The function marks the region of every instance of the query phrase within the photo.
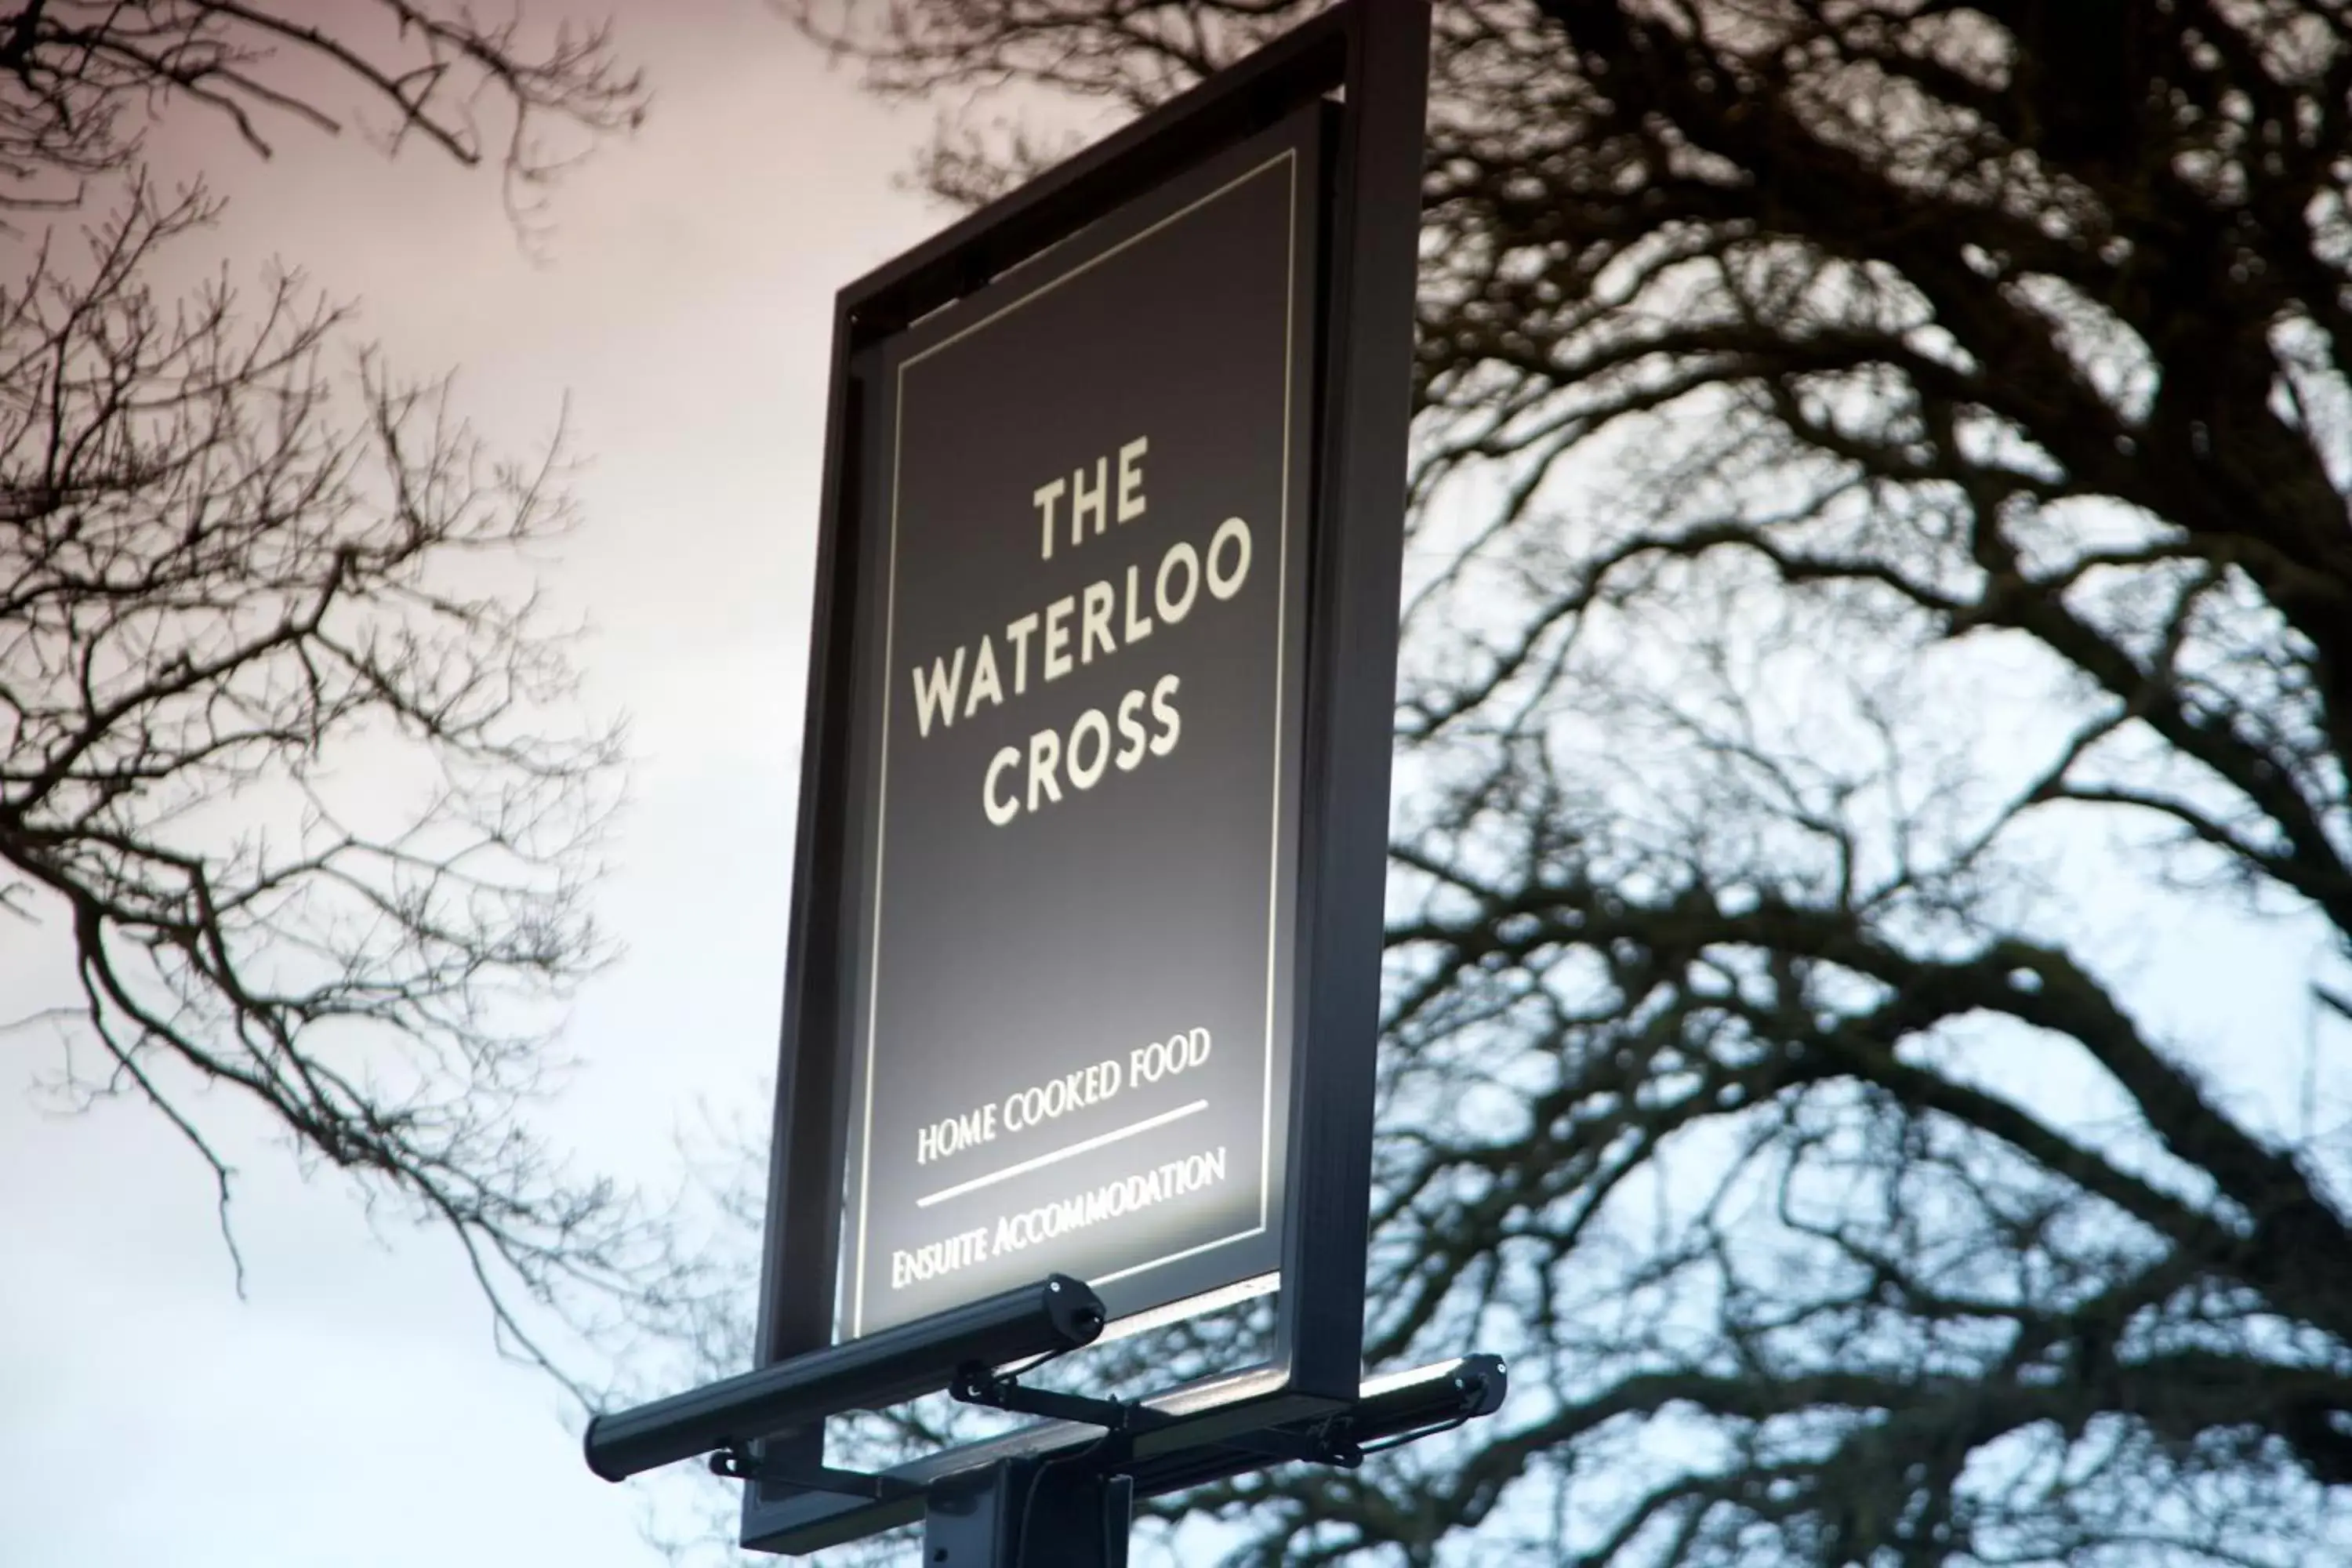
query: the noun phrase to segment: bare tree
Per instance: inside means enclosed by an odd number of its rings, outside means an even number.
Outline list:
[[[1659,1563],[2306,1564],[2352,1549],[2352,1182],[2344,1117],[2352,932],[2352,10],[2326,0],[1455,0],[1440,7],[1429,160],[1402,764],[1368,1353],[1391,1365],[1480,1344],[1512,1355],[1518,1394],[1498,1418],[1346,1474],[1284,1471],[1211,1489],[1192,1500],[1247,1528],[1245,1560]],[[1054,152],[991,123],[1010,89],[1016,129],[1045,91],[1118,113],[1143,110],[1314,9],[1279,0],[915,0],[873,10],[804,0],[797,19],[894,96],[965,93],[925,172],[950,197],[982,196]],[[2268,992],[2200,948],[2280,953]]]
[[[338,133],[353,118],[389,151],[417,140],[468,168],[496,159],[519,214],[597,136],[635,127],[647,101],[641,76],[616,61],[607,29],[560,25],[541,38],[518,15],[488,24],[469,7],[426,0],[344,0],[340,5],[273,8],[236,0],[23,0],[0,17],[0,205],[39,207],[78,205],[93,180],[136,164],[150,130],[194,113],[226,117],[250,149],[268,157],[283,125]]]
[[[350,88],[408,135],[472,164],[496,134],[511,191],[531,192],[556,170],[543,125],[590,138],[633,124],[644,95],[598,35],[537,44],[518,24],[486,29],[463,11],[393,0],[338,17],[350,35],[241,5],[192,0],[105,5],[29,2],[0,20],[0,171],[26,223],[44,205],[67,209],[15,241],[22,272],[0,291],[0,919],[49,926],[71,957],[71,1001],[0,1024],[22,1046],[68,1104],[131,1095],[166,1117],[211,1167],[226,1226],[233,1170],[221,1141],[222,1100],[261,1111],[302,1163],[346,1173],[361,1197],[454,1236],[487,1289],[502,1344],[545,1363],[525,1303],[642,1290],[643,1237],[622,1194],[570,1175],[517,1113],[549,1081],[559,1004],[603,952],[583,894],[617,784],[618,731],[572,717],[565,637],[544,624],[513,558],[568,522],[560,437],[529,461],[490,453],[451,409],[445,384],[404,382],[295,275],[158,294],[155,268],[219,208],[202,190],[157,190],[139,156],[146,121],[216,110],[264,152],[268,117],[331,127],[331,100]],[[383,51],[356,40],[376,21],[398,41]]]

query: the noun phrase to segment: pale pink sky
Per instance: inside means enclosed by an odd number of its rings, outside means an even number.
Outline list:
[[[945,213],[894,187],[930,115],[878,109],[756,0],[675,0],[620,6],[620,47],[649,70],[656,111],[635,142],[609,147],[559,191],[543,266],[521,253],[494,182],[414,154],[388,166],[363,144],[324,142],[290,125],[268,166],[225,149],[217,127],[179,128],[161,148],[166,162],[205,167],[233,205],[216,251],[249,278],[272,255],[301,265],[328,293],[362,300],[365,327],[411,372],[459,371],[459,405],[502,444],[523,448],[547,432],[569,390],[586,525],[546,574],[559,605],[599,627],[584,652],[592,702],[631,713],[640,766],[603,914],[629,953],[580,1005],[572,1043],[587,1062],[558,1123],[604,1166],[661,1176],[698,1103],[752,1099],[773,1058],[831,295],[843,282],[945,221]],[[378,1243],[338,1184],[305,1188],[246,1118],[238,1218],[251,1299],[238,1302],[203,1167],[151,1113],[127,1103],[68,1122],[41,1117],[25,1093],[33,1042],[16,1041],[0,1070],[0,1561],[12,1568],[317,1564],[651,1564],[632,1494],[588,1476],[550,1384],[494,1360],[479,1300],[449,1247],[398,1229]],[[22,998],[45,972],[41,936],[11,927],[0,942],[0,994]],[[526,0],[533,21],[614,7]]]

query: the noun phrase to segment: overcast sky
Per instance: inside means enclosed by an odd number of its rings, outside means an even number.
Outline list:
[[[560,607],[593,618],[589,700],[633,719],[635,795],[601,908],[627,957],[583,997],[571,1042],[588,1068],[565,1098],[561,1127],[604,1165],[659,1178],[698,1104],[754,1100],[773,1059],[830,300],[839,285],[944,222],[942,211],[894,187],[931,116],[877,108],[754,0],[669,0],[621,8],[621,51],[648,69],[656,110],[635,142],[609,147],[561,189],[543,266],[520,251],[494,182],[419,156],[388,165],[364,146],[289,132],[267,167],[182,122],[162,149],[165,163],[201,167],[233,201],[219,248],[249,279],[272,256],[302,265],[325,292],[362,301],[364,325],[408,372],[459,371],[458,402],[500,445],[522,449],[546,435],[569,391],[586,525],[547,574]],[[395,1228],[376,1238],[337,1184],[303,1187],[279,1152],[257,1139],[234,1147],[249,1299],[238,1300],[203,1165],[150,1111],[126,1102],[70,1121],[44,1117],[28,1091],[37,1042],[16,1038],[0,1059],[0,1565],[565,1564],[572,1568],[653,1563],[630,1493],[589,1477],[550,1383],[494,1358],[480,1300],[446,1244]],[[0,998],[23,999],[40,978],[40,937],[0,931]],[[565,7],[528,0],[535,22]]]

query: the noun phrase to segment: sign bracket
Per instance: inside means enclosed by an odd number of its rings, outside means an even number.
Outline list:
[[[1507,1368],[1496,1356],[1471,1355],[1373,1386],[1336,1413],[1282,1425],[1186,1440],[1184,1418],[1144,1405],[1034,1388],[976,1362],[959,1372],[950,1392],[961,1403],[1097,1429],[1098,1435],[1010,1455],[985,1465],[919,1479],[892,1474],[762,1466],[733,1447],[713,1457],[712,1469],[779,1490],[856,1497],[919,1510],[926,1529],[925,1561],[935,1568],[1124,1568],[1134,1500],[1284,1462],[1306,1462],[1354,1470],[1367,1455],[1439,1433],[1499,1408],[1507,1388]],[[1139,1447],[1156,1434],[1173,1442]]]
[[[1132,1402],[1097,1398],[1022,1385],[1015,1374],[999,1373],[977,1363],[963,1368],[950,1392],[958,1401],[979,1406],[1097,1426],[1110,1434],[1123,1435],[1172,1425],[1178,1418]]]
[[[725,1479],[751,1481],[779,1490],[858,1499],[871,1502],[887,1502],[920,1494],[921,1488],[896,1478],[833,1467],[806,1468],[781,1460],[762,1460],[753,1447],[735,1445],[710,1455],[708,1466],[713,1474]]]
[[[1097,1427],[1117,1438],[1181,1425],[1181,1417],[1140,1403],[1095,1398],[1023,1385],[1015,1375],[998,1373],[976,1363],[964,1369],[950,1393],[960,1403]],[[1297,1430],[1270,1426],[1205,1441],[1199,1446],[1252,1455],[1266,1462],[1291,1461],[1328,1464],[1351,1470],[1361,1463],[1361,1451],[1347,1440],[1348,1418],[1335,1414]]]

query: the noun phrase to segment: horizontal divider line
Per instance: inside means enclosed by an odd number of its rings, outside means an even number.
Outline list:
[[[918,1199],[916,1207],[927,1208],[943,1201],[973,1192],[1174,1121],[1206,1109],[1209,1101],[1203,1099],[1014,1164],[996,1172],[953,1185]]]

